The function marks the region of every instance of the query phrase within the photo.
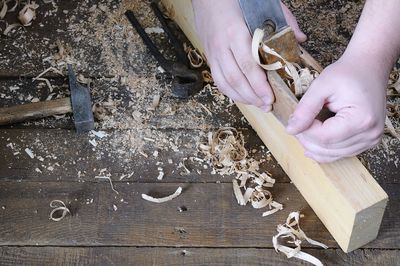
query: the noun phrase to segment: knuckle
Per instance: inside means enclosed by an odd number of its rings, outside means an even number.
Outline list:
[[[240,82],[241,83],[239,75],[237,75],[237,73],[232,72],[228,72],[225,77],[226,77],[227,82],[232,86],[239,86]]]
[[[250,73],[254,73],[254,71],[258,66],[252,61],[247,59],[243,59],[242,61],[241,59],[240,67],[242,71],[245,75],[249,75]]]

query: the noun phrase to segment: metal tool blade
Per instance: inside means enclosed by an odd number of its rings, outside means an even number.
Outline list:
[[[275,32],[278,32],[287,26],[288,26],[282,9],[280,0],[239,0],[240,6],[245,20],[249,30],[252,36],[256,28],[261,28],[265,22],[269,20],[273,22],[275,27]]]
[[[80,85],[76,78],[74,71],[72,70],[72,66],[68,63],[68,71],[69,85],[71,93],[71,102],[74,120],[75,128],[78,133],[89,131],[94,128],[94,120],[92,110],[92,106],[90,92],[88,88]]]

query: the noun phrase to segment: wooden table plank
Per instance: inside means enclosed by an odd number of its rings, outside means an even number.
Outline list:
[[[271,238],[276,232],[276,225],[285,221],[289,211],[301,210],[305,215],[301,222],[302,228],[310,237],[323,242],[331,247],[337,247],[336,243],[292,184],[276,184],[271,191],[277,201],[284,204],[284,210],[268,217],[261,217],[262,210],[257,210],[249,206],[244,207],[238,206],[234,197],[231,184],[165,184],[115,183],[114,185],[119,194],[112,191],[108,182],[104,181],[97,184],[90,182],[81,183],[69,182],[10,182],[2,181],[0,185],[0,219],[2,223],[0,230],[0,245],[27,245],[96,246],[109,245],[154,246],[217,247],[272,247]],[[397,192],[398,185],[387,185],[385,188],[391,196],[391,202],[386,213],[378,239],[369,244],[368,248],[399,248],[400,226],[399,218],[400,206],[396,203],[400,200],[400,196]],[[58,222],[49,221],[48,216],[51,210],[48,203],[55,199],[64,200],[70,207],[73,214]],[[140,195],[146,193],[155,196],[165,196],[175,191],[178,186],[183,186],[183,194],[169,203],[157,204],[144,201]],[[185,206],[188,211],[178,212],[180,206]],[[118,208],[115,212],[113,204]]]
[[[310,265],[295,259],[288,259],[282,254],[278,254],[273,249],[237,248],[160,248],[151,248],[145,247],[141,248],[131,247],[92,247],[88,248],[80,247],[0,247],[0,265],[27,265],[31,266],[56,265],[160,265],[208,265],[212,266],[223,265],[296,265]],[[305,249],[304,251],[310,253],[318,258],[327,265],[346,265],[350,266],[361,265],[383,265],[396,265],[400,254],[400,250],[358,250],[349,254],[346,254],[338,250],[325,250],[327,251]]]
[[[134,10],[145,27],[155,27],[159,25],[151,11],[148,1],[133,1],[129,3],[120,0],[104,1],[100,3],[96,0],[81,1],[77,0],[68,1],[56,0],[57,9],[51,4],[40,3],[36,13],[36,18],[29,27],[15,29],[6,37],[0,39],[0,62],[0,77],[17,77],[22,76],[33,77],[50,66],[48,58],[56,54],[55,44],[60,41],[69,52],[77,68],[87,75],[94,77],[107,76],[124,76],[128,74],[149,73],[156,70],[156,62],[132,27],[124,17],[124,13],[128,8]],[[167,39],[161,34],[151,34],[164,50],[168,44]],[[18,22],[16,12],[7,14],[5,20],[10,24]],[[45,76],[54,76],[54,73],[49,73]]]
[[[148,128],[152,127],[161,128],[210,129],[226,126],[249,128],[248,124],[242,117],[236,105],[229,105],[229,100],[225,96],[225,101],[217,102],[210,92],[205,90],[186,100],[176,98],[172,96],[170,88],[162,79],[158,79],[152,74],[138,78],[138,84],[134,87],[122,84],[118,79],[92,79],[91,87],[92,104],[107,102],[109,98],[116,104],[114,113],[108,113],[104,120],[97,121],[97,129],[119,129]],[[67,78],[61,77],[48,79],[53,89],[52,93],[44,81],[34,81],[28,78],[0,80],[0,108],[14,105],[30,103],[33,99],[43,101],[47,99],[50,95],[52,99],[65,97],[70,95]],[[46,128],[61,128],[74,129],[70,114],[65,118],[57,119],[51,118],[19,124],[13,127]],[[149,110],[155,95],[161,95],[160,105],[154,110]],[[208,113],[204,108],[210,109]]]
[[[202,154],[198,152],[198,141],[206,141],[206,137],[201,130],[152,130],[148,129],[107,131],[110,135],[101,140],[89,134],[82,134],[78,135],[72,130],[15,129],[0,129],[0,179],[42,181],[52,181],[56,179],[62,181],[93,181],[94,177],[100,175],[100,169],[107,169],[102,175],[110,173],[113,180],[118,181],[122,175],[126,175],[122,181],[152,182],[231,182],[232,177],[224,177],[218,174],[211,174],[211,169],[207,163],[202,163],[189,158],[191,157],[204,158]],[[269,171],[279,182],[289,182],[287,176],[271,157],[269,161],[267,150],[260,148],[262,143],[253,130],[243,130],[248,151],[252,151],[251,157],[258,160],[264,159],[265,163],[260,164],[262,171]],[[186,176],[184,169],[178,167],[181,161],[192,171]],[[159,173],[158,167],[161,167],[165,175],[162,181],[156,180]],[[32,160],[24,150],[30,148],[36,157]],[[97,147],[93,147],[88,141],[93,139],[97,140]],[[144,140],[145,136],[155,140],[155,142]],[[147,158],[138,152],[142,151],[149,156]],[[154,156],[154,151],[158,151],[157,157]]]

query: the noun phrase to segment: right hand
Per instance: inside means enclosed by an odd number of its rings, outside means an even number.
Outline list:
[[[215,83],[221,92],[228,96],[234,101],[257,106],[266,112],[271,111],[274,100],[274,96],[263,70],[257,64],[252,57],[251,50],[251,36],[242,15],[238,0],[220,0],[216,1],[206,0],[192,0],[195,15],[196,27],[199,36],[204,46],[205,52],[212,74]],[[296,38],[299,42],[304,42],[306,38],[305,34],[301,32],[295,18],[285,5],[281,4],[287,21],[294,31]]]

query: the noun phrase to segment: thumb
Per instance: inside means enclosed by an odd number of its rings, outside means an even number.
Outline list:
[[[296,38],[298,42],[302,43],[306,41],[307,40],[307,36],[301,31],[296,19],[292,13],[287,7],[285,4],[281,3],[282,9],[287,22],[293,30]]]
[[[290,117],[286,129],[289,134],[296,135],[302,132],[310,127],[319,113],[323,107],[328,97],[319,87],[314,92],[312,84],[311,86],[304,96],[302,98],[296,108],[294,112]]]

